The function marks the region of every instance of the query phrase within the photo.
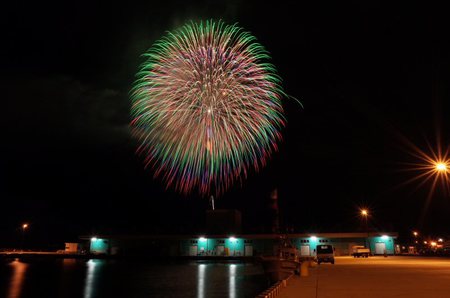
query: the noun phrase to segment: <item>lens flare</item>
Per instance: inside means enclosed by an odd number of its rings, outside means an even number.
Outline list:
[[[280,131],[285,125],[281,100],[284,95],[280,85],[280,80],[273,65],[266,61],[270,58],[268,52],[256,41],[255,37],[235,25],[226,25],[222,22],[208,21],[198,23],[192,22],[173,32],[169,32],[143,55],[148,59],[142,65],[132,92],[132,126],[134,134],[141,142],[136,152],[145,156],[145,165],[153,167],[155,177],[162,177],[168,187],[172,186],[182,193],[187,194],[195,190],[202,195],[214,194],[219,195],[229,188],[234,182],[243,180],[251,169],[258,170],[265,165],[272,153],[278,149],[277,144],[282,139]]]
[[[427,182],[432,181],[431,193],[433,193],[440,179],[443,185],[446,190],[450,184],[450,168],[449,170],[450,161],[448,149],[444,154],[440,149],[436,154],[434,151],[430,154],[427,154],[423,151],[417,148],[416,148],[413,156],[417,157],[417,163],[408,164],[410,165],[406,169],[406,170],[418,172],[418,174],[411,179],[406,182],[420,181],[418,186],[421,186]]]
[[[441,144],[440,138],[437,138],[437,149],[433,148],[428,142],[429,153],[428,153],[409,142],[408,144],[413,149],[407,152],[416,160],[412,163],[405,163],[404,171],[414,172],[413,177],[401,184],[403,186],[414,182],[417,189],[427,184],[429,185],[429,190],[425,200],[419,221],[418,226],[423,227],[427,213],[433,197],[439,187],[443,194],[448,195],[450,192],[450,171],[449,167],[450,163],[450,153],[449,148],[445,149]]]

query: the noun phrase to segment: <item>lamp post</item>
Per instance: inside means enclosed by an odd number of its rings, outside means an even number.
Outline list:
[[[419,233],[417,231],[413,231],[413,233],[412,233],[414,237],[414,246],[415,250],[414,253],[417,253],[418,251],[418,240],[417,240]]]
[[[29,226],[27,223],[23,223],[25,224],[22,224],[21,229],[22,227],[22,234],[21,249],[23,252],[24,247],[25,233]]]
[[[364,218],[365,222],[365,226],[367,235],[366,242],[366,247],[370,249],[369,237],[368,220],[369,213],[367,209],[361,209],[361,216]]]

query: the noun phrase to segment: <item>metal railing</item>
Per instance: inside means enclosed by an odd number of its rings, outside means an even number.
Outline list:
[[[281,293],[282,289],[286,287],[288,280],[295,274],[291,274],[290,276],[283,280],[279,281],[269,288],[257,296],[255,297],[258,298],[274,298],[278,296]]]

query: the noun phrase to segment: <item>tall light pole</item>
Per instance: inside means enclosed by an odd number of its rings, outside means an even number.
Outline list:
[[[29,226],[29,224],[28,223],[24,223],[24,225],[23,223],[21,227],[22,229],[22,234],[21,249],[23,252],[24,247],[25,233]]]
[[[418,240],[417,240],[419,233],[417,231],[413,231],[414,240],[414,244],[415,252],[413,253],[417,253],[418,251]]]
[[[367,209],[361,209],[360,215],[364,218],[365,222],[365,226],[367,235],[366,242],[366,247],[370,249],[369,237],[368,220],[369,213]]]

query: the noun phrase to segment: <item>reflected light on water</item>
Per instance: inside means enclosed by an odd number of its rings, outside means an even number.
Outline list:
[[[103,260],[90,260],[86,263],[87,267],[87,271],[83,297],[86,298],[91,298],[95,296],[95,291],[96,281],[99,275],[99,267],[103,264]]]
[[[205,278],[206,264],[200,264],[198,267],[198,278],[197,293],[198,293],[197,297],[200,298],[204,298],[205,296]]]
[[[236,264],[231,264],[229,267],[229,297],[231,298],[235,298],[236,296]]]
[[[63,259],[63,263],[64,267],[63,268],[75,266],[76,264],[76,260],[74,259]]]
[[[26,270],[28,266],[27,264],[21,262],[17,259],[9,265],[13,268],[13,272],[10,284],[9,292],[7,297],[10,298],[15,298],[20,297],[21,292],[23,284],[25,278]]]

